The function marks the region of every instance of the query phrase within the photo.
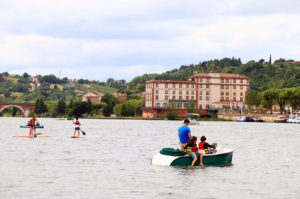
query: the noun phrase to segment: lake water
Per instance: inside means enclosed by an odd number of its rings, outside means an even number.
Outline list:
[[[45,199],[128,198],[210,198],[250,199],[255,198],[300,198],[300,125],[294,124],[218,122],[203,122],[198,126],[191,126],[192,134],[196,136],[206,135],[208,142],[216,142],[224,147],[236,149],[233,155],[233,166],[225,167],[188,167],[182,168],[172,167],[150,166],[151,157],[163,147],[178,147],[177,128],[181,125],[181,121],[146,121],[124,120],[81,120],[82,128],[88,134],[81,139],[71,139],[73,132],[72,121],[64,121],[52,119],[38,119],[46,128],[36,131],[52,137],[48,138],[13,138],[14,135],[28,135],[28,129],[20,129],[19,124],[25,124],[28,118],[0,118],[1,127],[0,138],[0,198]]]

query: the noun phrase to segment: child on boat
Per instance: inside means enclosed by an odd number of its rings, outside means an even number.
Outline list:
[[[75,124],[74,137],[77,131],[78,134],[78,138],[80,134],[80,123],[78,119],[78,118],[77,116],[75,122],[73,121],[74,126]]]
[[[197,151],[198,150],[197,145],[197,138],[196,136],[192,136],[192,139],[188,142],[184,148],[186,153],[192,157],[193,159],[191,166],[194,166],[195,162],[196,164],[197,159],[197,155],[199,155]],[[203,161],[203,154],[200,154],[200,166],[203,166],[202,159]]]
[[[211,149],[215,149],[217,145],[216,143],[212,143],[211,145],[206,142],[204,141],[206,141],[206,137],[204,136],[202,136],[200,140],[202,141],[199,144],[199,150],[201,154],[203,153],[204,155],[204,153],[208,154],[212,154],[213,152],[214,151]]]

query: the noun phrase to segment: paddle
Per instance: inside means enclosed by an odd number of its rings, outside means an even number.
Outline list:
[[[86,133],[81,129],[80,129],[83,135],[86,135]]]

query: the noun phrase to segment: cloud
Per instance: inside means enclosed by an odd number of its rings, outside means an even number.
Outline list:
[[[300,60],[300,13],[298,9],[300,2],[289,0],[284,2],[276,0],[271,3],[265,0],[255,1],[246,0],[242,1],[233,0],[215,1],[194,1],[168,0],[164,1],[152,0],[132,0],[128,1],[116,0],[52,0],[47,1],[27,0],[2,0],[0,4],[0,69],[7,71],[18,72],[32,71],[34,75],[38,70],[41,74],[56,73],[61,70],[68,76],[75,78],[82,78],[105,80],[110,77],[118,79],[124,78],[128,80],[134,76],[149,72],[160,72],[174,68],[184,64],[197,63],[204,60],[234,56],[246,61],[253,59],[267,58],[271,52],[274,59],[282,57]]]

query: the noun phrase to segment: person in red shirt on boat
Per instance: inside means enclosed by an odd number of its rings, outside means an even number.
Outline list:
[[[195,162],[196,164],[197,159],[197,155],[200,155],[200,166],[203,166],[202,159],[203,161],[203,154],[199,154],[198,152],[197,143],[197,138],[196,136],[192,136],[192,139],[188,142],[184,148],[186,153],[192,157],[193,159],[191,166],[194,166]]]
[[[30,136],[35,136],[36,138],[36,127],[38,122],[37,121],[35,117],[35,116],[34,114],[30,120],[27,125],[30,126],[29,135]]]
[[[77,116],[75,121],[73,121],[74,126],[75,124],[74,137],[77,131],[78,134],[78,138],[80,135],[80,125],[81,125],[78,119],[78,118]]]
[[[212,152],[211,148],[215,149],[217,145],[216,143],[212,143],[211,145],[206,142],[204,141],[206,141],[206,137],[204,136],[202,136],[200,140],[202,141],[199,143],[199,150],[201,154],[202,154],[206,153],[211,154]]]

